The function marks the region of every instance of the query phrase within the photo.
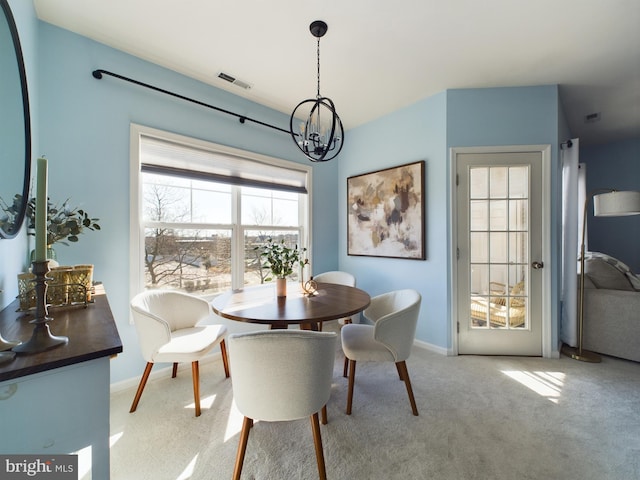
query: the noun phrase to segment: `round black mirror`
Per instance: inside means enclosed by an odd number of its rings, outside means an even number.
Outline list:
[[[19,232],[24,220],[28,197],[31,166],[31,137],[29,103],[24,63],[16,25],[7,0],[0,0],[2,14],[0,18],[0,113],[0,182],[0,238],[12,238]]]

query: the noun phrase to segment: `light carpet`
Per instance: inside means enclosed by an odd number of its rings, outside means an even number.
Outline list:
[[[406,479],[515,480],[528,479],[597,480],[626,480],[640,478],[640,364],[607,357],[599,364],[586,364],[563,356],[559,359],[515,357],[444,356],[416,348],[407,362],[420,415],[413,417],[404,385],[398,378],[394,364],[358,363],[352,416],[345,415],[347,379],[342,377],[343,355],[337,349],[332,395],[328,404],[329,424],[321,427],[328,479]],[[231,479],[242,419],[233,404],[231,379],[225,379],[220,360],[201,366],[202,415],[195,419],[190,365],[180,367],[177,379],[167,377],[150,381],[134,414],[128,413],[135,389],[111,395],[111,479],[116,480],[170,480]],[[256,423],[250,435],[242,476],[243,480],[318,479],[310,422],[306,419],[292,422]]]

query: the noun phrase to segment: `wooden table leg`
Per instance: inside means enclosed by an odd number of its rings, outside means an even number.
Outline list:
[[[319,331],[318,325],[318,323],[314,322],[309,322],[307,323],[301,323],[300,325],[300,329],[303,330]]]
[[[270,329],[286,329],[288,328],[288,324],[285,322],[279,322],[275,321],[270,324]]]

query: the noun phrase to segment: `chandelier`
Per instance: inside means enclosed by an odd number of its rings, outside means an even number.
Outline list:
[[[335,158],[341,150],[344,142],[344,135],[342,123],[336,111],[333,101],[327,97],[320,96],[320,39],[326,32],[328,28],[325,22],[317,20],[310,24],[310,31],[317,39],[317,94],[315,99],[306,99],[299,103],[293,111],[290,118],[290,133],[295,143],[308,159],[314,162],[323,162]],[[294,132],[294,123],[299,125]]]

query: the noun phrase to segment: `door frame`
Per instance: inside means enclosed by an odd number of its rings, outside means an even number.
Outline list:
[[[449,190],[450,214],[449,220],[451,244],[449,263],[450,283],[449,287],[451,294],[450,300],[451,314],[450,322],[451,348],[451,354],[458,356],[458,332],[457,269],[457,247],[458,243],[457,228],[458,213],[457,204],[457,158],[458,154],[495,153],[525,153],[529,152],[540,153],[542,161],[542,232],[542,260],[546,266],[542,270],[542,357],[547,358],[552,358],[551,303],[551,275],[552,271],[551,256],[551,145],[546,144],[538,145],[481,146],[471,147],[450,147],[450,173],[451,185]]]

